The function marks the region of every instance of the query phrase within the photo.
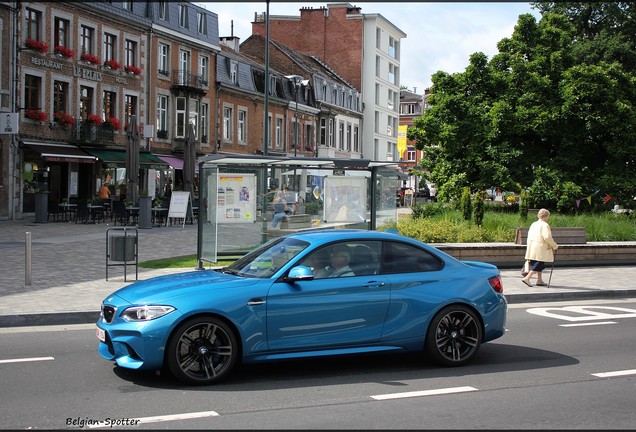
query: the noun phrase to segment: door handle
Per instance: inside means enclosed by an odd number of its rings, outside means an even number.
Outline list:
[[[373,281],[363,284],[364,287],[371,288],[383,287],[386,284],[383,282],[378,282]]]

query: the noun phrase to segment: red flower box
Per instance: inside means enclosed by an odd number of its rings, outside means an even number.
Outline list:
[[[94,114],[89,114],[87,118],[87,120],[88,124],[100,126],[103,122],[102,118],[98,115]]]
[[[117,60],[111,59],[106,61],[105,60],[104,65],[108,68],[109,68],[113,70],[118,70],[121,68],[121,64],[116,61]]]
[[[112,117],[108,117],[108,119],[103,123],[103,127],[108,127],[112,129],[117,131],[121,130],[121,123],[119,119]]]
[[[57,54],[66,58],[70,58],[74,57],[75,53],[76,52],[72,50],[63,46],[56,46],[54,49],[56,54]]]
[[[100,58],[97,56],[91,54],[85,53],[84,52],[81,56],[81,60],[85,61],[91,64],[99,64],[100,62]]]
[[[130,65],[126,65],[125,67],[125,71],[131,74],[139,76],[140,74],[141,76],[141,68],[134,66]]]
[[[34,109],[27,109],[25,113],[25,117],[42,123],[48,120],[48,115],[47,113],[40,110]]]
[[[74,123],[74,119],[71,115],[64,112],[55,112],[54,115],[54,120],[60,125],[64,127],[72,125]]]
[[[29,49],[34,49],[42,53],[47,53],[49,48],[48,49],[48,45],[44,42],[33,39],[27,39],[26,42],[26,47],[31,48]]]

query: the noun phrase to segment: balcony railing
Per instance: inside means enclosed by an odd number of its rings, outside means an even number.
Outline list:
[[[114,130],[109,127],[100,126],[87,124],[88,123],[78,123],[73,126],[72,140],[77,143],[89,143],[97,145],[108,145],[114,143]]]
[[[199,74],[195,74],[187,70],[183,70],[179,69],[173,71],[173,85],[181,87],[184,87],[196,89],[201,89],[208,86],[208,78]]]

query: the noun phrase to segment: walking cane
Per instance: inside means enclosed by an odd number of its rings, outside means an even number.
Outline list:
[[[556,260],[557,250],[555,250],[554,253],[554,258],[551,269],[548,283],[547,287],[549,290],[550,286],[552,275],[554,268],[554,264]]]

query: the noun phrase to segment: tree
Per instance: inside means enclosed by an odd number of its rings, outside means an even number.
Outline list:
[[[600,188],[628,206],[636,186],[636,111],[633,106],[636,99],[634,25],[634,6],[627,3],[546,3],[533,4],[543,12],[539,22],[530,14],[521,15],[511,37],[502,39],[498,45],[499,53],[489,61],[482,53],[473,53],[464,72],[451,75],[441,71],[434,75],[429,102],[431,106],[408,130],[408,139],[416,140],[416,147],[424,151],[423,167],[430,172],[429,179],[439,185],[440,198],[458,198],[464,185],[476,190],[498,186],[504,189],[531,188],[531,199],[539,199],[547,208],[568,207],[562,192],[566,183],[568,192],[579,190],[584,193]]]

